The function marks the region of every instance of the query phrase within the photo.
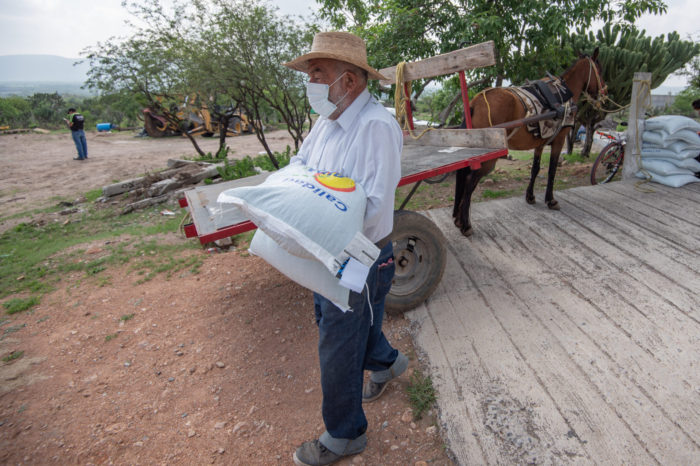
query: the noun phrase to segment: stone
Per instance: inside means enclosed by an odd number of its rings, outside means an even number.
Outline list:
[[[401,417],[401,421],[405,423],[410,423],[413,419],[413,413],[412,409],[409,409],[405,411]]]
[[[437,432],[437,427],[435,426],[428,426],[425,431],[427,435],[435,435]]]
[[[218,361],[215,363],[216,367],[221,368],[225,368],[225,363],[221,361]]]
[[[248,425],[249,424],[245,421],[241,421],[236,424],[232,430],[232,434],[240,433],[238,432],[243,433],[246,429]]]
[[[221,429],[225,427],[227,423],[227,421],[221,421],[216,423],[214,427],[216,429]]]

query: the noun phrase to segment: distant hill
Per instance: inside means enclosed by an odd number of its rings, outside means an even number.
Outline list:
[[[73,65],[78,59],[68,58],[52,55],[5,55],[0,57],[0,96],[5,96],[13,94],[20,95],[30,95],[36,92],[58,92],[62,94],[88,94],[88,92],[80,89],[87,77],[87,72],[89,68],[87,64]]]

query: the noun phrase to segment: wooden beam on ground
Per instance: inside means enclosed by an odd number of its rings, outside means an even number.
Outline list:
[[[489,149],[503,149],[507,147],[506,130],[499,128],[482,128],[478,129],[436,129],[428,131],[418,139],[416,139],[404,132],[404,145],[436,146],[448,148],[453,147],[478,148]],[[417,130],[414,135],[420,134]]]
[[[491,66],[495,64],[494,41],[488,41],[451,52],[439,55],[414,62],[406,63],[403,76],[405,82],[423,78],[429,78],[453,73],[464,70],[468,70],[487,66]],[[389,85],[395,83],[396,79],[396,66],[392,66],[378,71],[388,79],[382,80],[380,84]]]

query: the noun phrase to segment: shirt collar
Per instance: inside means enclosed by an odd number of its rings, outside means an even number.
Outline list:
[[[362,109],[367,103],[371,97],[367,88],[365,88],[356,98],[352,103],[336,120],[337,123],[346,131],[347,131]]]

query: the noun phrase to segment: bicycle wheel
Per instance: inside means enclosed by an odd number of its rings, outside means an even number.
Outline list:
[[[616,178],[619,179],[622,171],[622,163],[624,156],[624,149],[621,143],[617,142],[612,142],[603,148],[594,163],[591,170],[590,181],[592,185],[603,184],[611,181]]]

